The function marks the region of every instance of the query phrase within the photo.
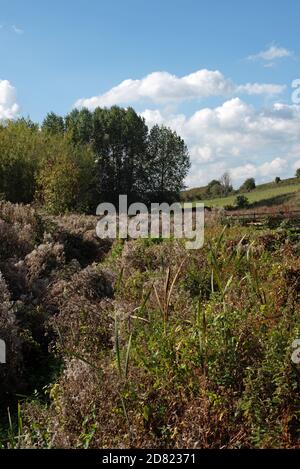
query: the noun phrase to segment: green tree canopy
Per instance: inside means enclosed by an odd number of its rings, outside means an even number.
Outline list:
[[[184,180],[190,167],[190,161],[187,148],[183,140],[177,133],[166,127],[155,125],[151,130],[149,134],[148,143],[147,161],[144,170],[145,182],[148,195],[152,200],[171,202],[179,199],[180,192],[184,186]]]
[[[107,109],[96,108],[93,112],[86,109],[72,111],[64,118],[52,112],[48,113],[40,128],[28,119],[22,119],[0,125],[0,194],[12,202],[31,202],[37,198],[51,211],[57,213],[70,210],[86,209],[94,211],[99,203],[103,201],[117,203],[120,194],[127,194],[129,203],[136,201],[146,202],[179,200],[185,177],[190,166],[190,162],[187,148],[182,138],[169,128],[156,125],[149,131],[144,119],[131,108],[124,109],[117,106]]]
[[[217,197],[221,196],[223,192],[223,190],[221,182],[218,180],[212,180],[207,186],[206,190],[206,194],[208,198]]]
[[[239,188],[240,192],[249,192],[255,189],[256,187],[255,179],[253,178],[250,178],[246,179],[242,186]]]
[[[52,134],[63,134],[65,131],[65,124],[64,119],[60,116],[59,116],[52,112],[51,112],[46,115],[46,117],[42,124],[42,130],[43,130]]]
[[[15,122],[11,121],[4,124],[0,125],[0,193],[3,197],[12,202],[19,202],[28,203],[32,201],[35,193],[35,180],[39,162],[43,141],[37,126],[30,121],[21,119]]]

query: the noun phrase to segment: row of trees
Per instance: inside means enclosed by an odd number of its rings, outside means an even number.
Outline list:
[[[225,172],[219,180],[214,180],[209,183],[206,190],[206,195],[213,197],[225,197],[232,193],[236,192],[233,188],[230,175],[228,172]],[[256,188],[255,178],[248,178],[240,187],[237,192],[242,193],[246,192],[250,192]]]
[[[171,202],[178,199],[183,186],[183,182],[190,166],[190,162],[187,148],[182,138],[170,129],[163,126],[154,126],[150,131],[143,120],[132,108],[124,109],[115,106],[110,109],[97,108],[94,112],[74,110],[64,118],[53,113],[47,115],[41,127],[28,120],[21,119],[14,122],[6,122],[0,126],[0,194],[9,201],[29,203],[35,200],[41,202],[55,214],[71,210],[94,211],[97,204],[103,201],[117,203],[119,194],[127,194],[130,203],[137,200],[147,203],[157,201]]]
[[[245,180],[245,181],[238,190],[234,190],[233,187],[230,174],[229,172],[225,172],[219,180],[214,179],[204,188],[192,189],[183,193],[182,196],[182,200],[184,201],[203,200],[226,197],[229,195],[237,194],[241,193],[250,192],[256,188],[255,178],[249,178]]]
[[[74,110],[63,119],[52,113],[48,114],[41,128],[50,135],[65,134],[69,135],[75,146],[87,145],[92,151],[95,156],[95,177],[96,181],[93,185],[97,188],[98,199],[115,202],[119,194],[127,194],[130,201],[140,200],[149,201],[164,200],[168,201],[178,199],[186,175],[190,166],[190,162],[187,148],[183,140],[176,133],[163,126],[155,126],[149,131],[144,120],[131,108],[125,109],[115,106],[109,109],[98,108],[93,112],[86,110]]]

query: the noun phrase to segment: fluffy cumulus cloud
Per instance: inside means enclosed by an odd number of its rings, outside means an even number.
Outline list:
[[[19,112],[19,107],[16,101],[16,91],[15,89],[8,80],[0,80],[0,120],[11,119],[16,118]]]
[[[221,176],[222,172],[229,170],[236,186],[248,177],[256,177],[258,181],[266,181],[278,175],[282,177],[291,175],[298,164],[300,156],[300,106],[280,104],[278,97],[286,87],[278,84],[254,83],[236,84],[231,80],[226,78],[221,72],[203,69],[180,78],[166,72],[154,72],[139,80],[128,79],[103,94],[90,98],[77,100],[75,106],[79,108],[86,107],[92,110],[98,106],[107,107],[114,105],[137,105],[144,110],[141,114],[150,128],[155,124],[164,124],[177,131],[186,141],[191,155],[192,167],[186,182],[188,187],[202,185]],[[290,52],[275,45],[256,55],[266,61],[288,56]],[[274,104],[262,109],[249,105],[250,96],[268,96]],[[199,109],[192,114],[183,113],[177,110],[182,109],[181,102],[192,102],[198,105]],[[203,99],[218,97],[223,99],[223,103],[215,107],[204,106]],[[200,109],[199,98],[202,100]]]
[[[250,83],[242,85],[236,85],[229,79],[225,78],[221,72],[203,69],[182,77],[178,77],[167,72],[155,72],[148,75],[141,79],[134,80],[130,79],[125,80],[107,92],[98,96],[80,99],[75,103],[75,107],[86,107],[90,109],[94,109],[98,106],[103,107],[109,107],[113,105],[123,105],[138,102],[150,102],[160,104],[176,103],[187,100],[208,98],[214,96],[228,96],[236,94],[247,94],[251,95],[266,94],[272,95],[281,93],[285,87],[281,85]]]
[[[251,177],[265,177],[274,176],[282,173],[282,172],[287,166],[287,161],[282,158],[278,157],[268,162],[264,163],[256,166],[250,163],[246,164],[243,166],[239,166],[235,168],[231,172],[233,179],[245,179]]]
[[[221,106],[201,109],[189,117],[182,114],[170,115],[158,110],[146,110],[142,114],[149,126],[159,123],[169,126],[178,132],[185,140],[189,146],[192,163],[192,168],[186,182],[189,187],[204,184],[215,178],[219,178],[222,172],[230,170],[234,183],[238,184],[248,177],[255,177],[260,181],[269,180],[276,176],[290,175],[298,165],[300,153],[300,106],[275,103],[268,109],[258,110],[238,98],[234,98],[224,102]]]

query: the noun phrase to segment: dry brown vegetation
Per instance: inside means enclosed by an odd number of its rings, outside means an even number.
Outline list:
[[[186,251],[184,242],[173,240],[102,241],[95,237],[96,218],[79,215],[52,217],[34,211],[31,207],[1,202],[0,209],[0,337],[6,340],[8,350],[7,365],[1,365],[2,445],[10,447],[57,448],[141,447],[188,448],[300,447],[299,369],[291,362],[292,342],[300,336],[300,247],[297,229],[287,226],[275,229],[232,226],[224,230],[215,214],[210,215],[204,248],[198,251]],[[7,421],[6,406],[10,408],[12,424]]]

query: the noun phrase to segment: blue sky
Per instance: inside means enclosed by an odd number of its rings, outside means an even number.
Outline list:
[[[168,124],[184,136],[191,150],[192,168],[187,185],[203,184],[223,170],[230,170],[236,184],[250,174],[262,181],[276,175],[291,175],[300,160],[300,139],[296,131],[300,118],[299,106],[291,101],[291,82],[300,77],[300,53],[298,49],[300,6],[299,0],[266,0],[262,1],[220,0],[201,1],[191,0],[109,0],[64,0],[40,1],[0,0],[0,118],[28,115],[35,121],[41,121],[47,112],[51,110],[63,115],[70,111],[75,103],[93,108],[94,105],[131,105],[146,118],[150,126],[156,122]]]

